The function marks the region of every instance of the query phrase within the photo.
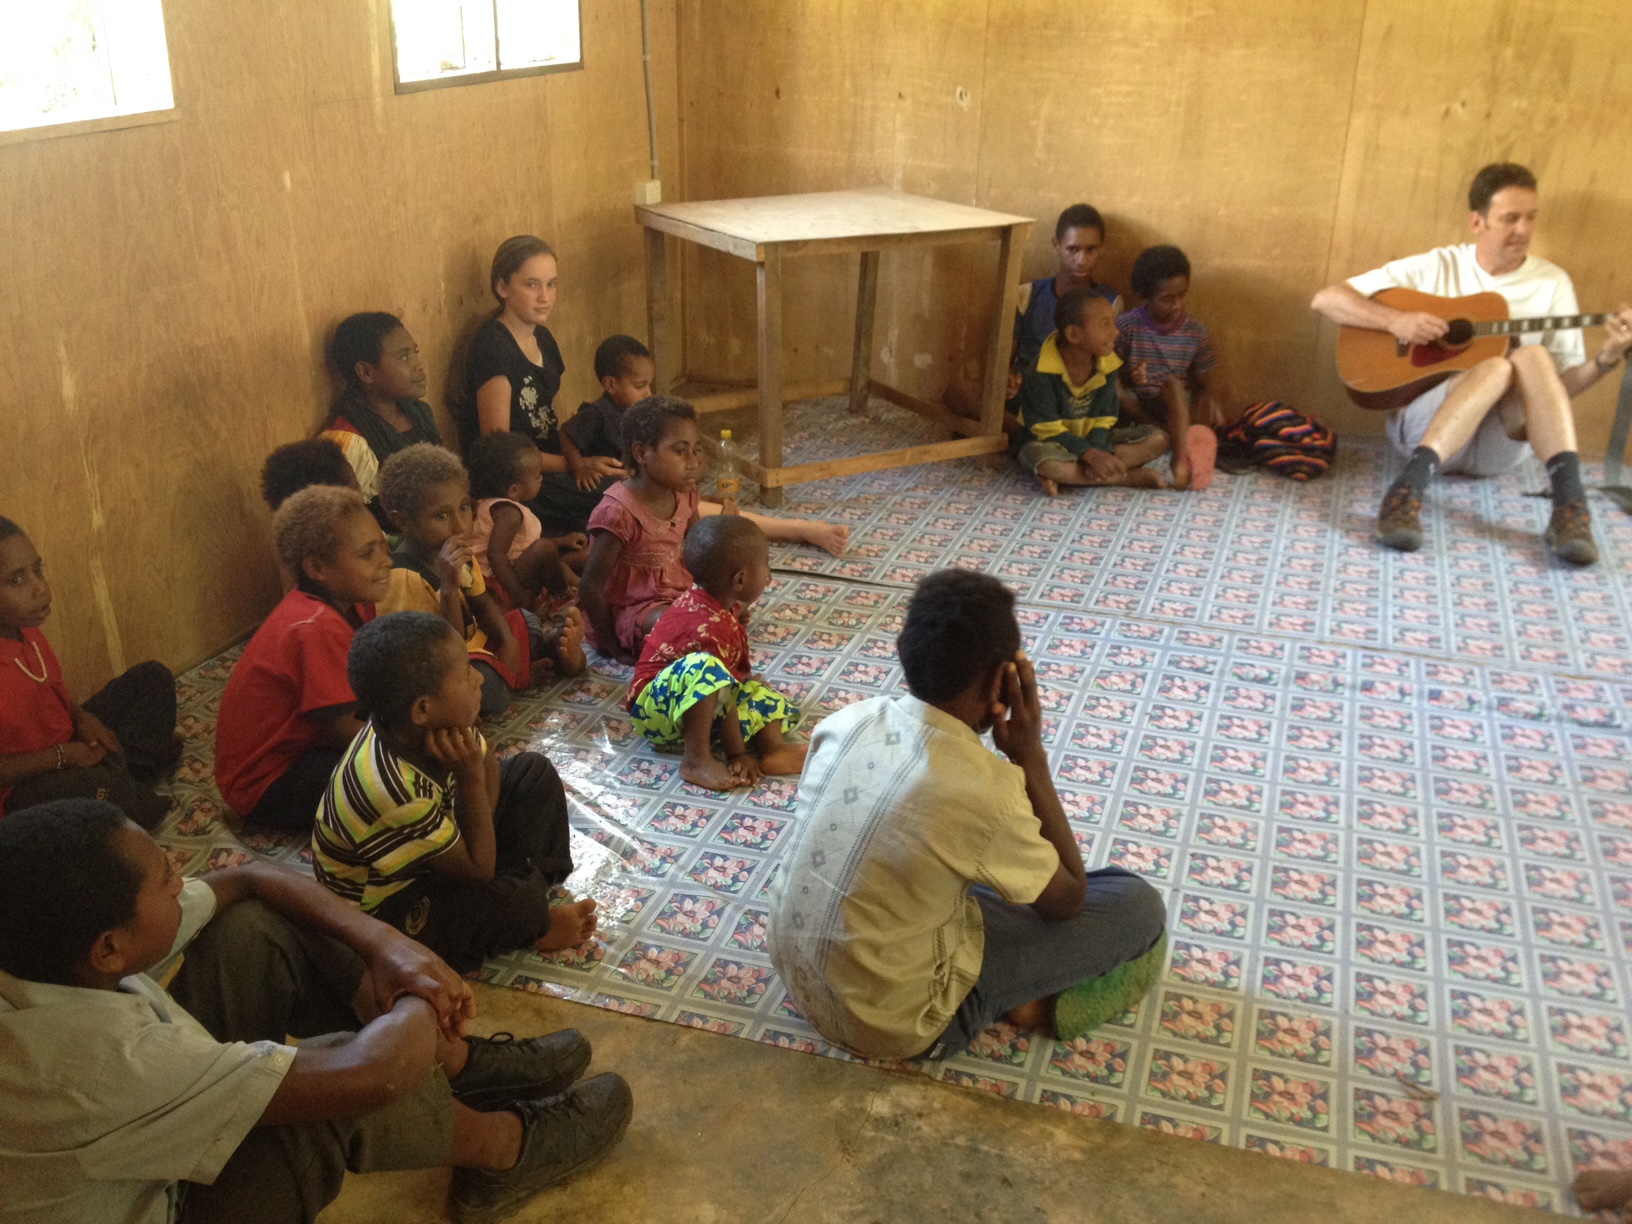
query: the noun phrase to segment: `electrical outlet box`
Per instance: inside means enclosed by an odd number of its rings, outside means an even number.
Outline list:
[[[662,196],[661,181],[656,179],[640,182],[635,185],[635,204],[640,205],[653,205],[661,202]]]

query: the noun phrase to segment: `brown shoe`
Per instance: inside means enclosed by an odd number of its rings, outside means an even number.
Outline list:
[[[1592,535],[1590,513],[1584,500],[1577,500],[1555,507],[1544,536],[1547,546],[1554,555],[1573,565],[1586,566],[1595,563],[1599,557],[1599,551]]]
[[[1422,547],[1423,537],[1420,521],[1421,496],[1407,484],[1397,484],[1388,491],[1379,510],[1377,522],[1377,534],[1380,542],[1389,548],[1404,552],[1414,552]]]

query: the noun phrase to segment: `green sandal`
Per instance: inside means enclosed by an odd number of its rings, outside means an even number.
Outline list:
[[[1164,966],[1167,952],[1167,937],[1165,931],[1154,946],[1138,958],[1119,965],[1104,975],[1072,987],[1057,996],[1054,1003],[1054,1027],[1057,1038],[1062,1041],[1070,1041],[1083,1036],[1133,1007],[1154,985]]]

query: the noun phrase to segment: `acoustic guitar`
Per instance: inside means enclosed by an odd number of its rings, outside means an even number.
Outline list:
[[[1399,409],[1436,384],[1491,357],[1504,356],[1516,335],[1598,326],[1614,317],[1612,313],[1509,319],[1506,299],[1493,292],[1461,297],[1440,297],[1402,288],[1390,288],[1375,294],[1373,300],[1401,311],[1430,313],[1446,320],[1450,328],[1439,341],[1422,346],[1400,342],[1389,332],[1345,326],[1340,329],[1337,350],[1338,372],[1352,401],[1362,408],[1386,410]]]

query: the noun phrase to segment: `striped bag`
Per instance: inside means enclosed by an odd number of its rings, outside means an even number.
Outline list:
[[[1336,442],[1332,431],[1322,424],[1276,401],[1266,401],[1250,405],[1234,423],[1220,431],[1222,449],[1243,466],[1259,466],[1296,481],[1315,479],[1329,470],[1335,456]],[[1221,467],[1228,461],[1224,452],[1220,454]]]

